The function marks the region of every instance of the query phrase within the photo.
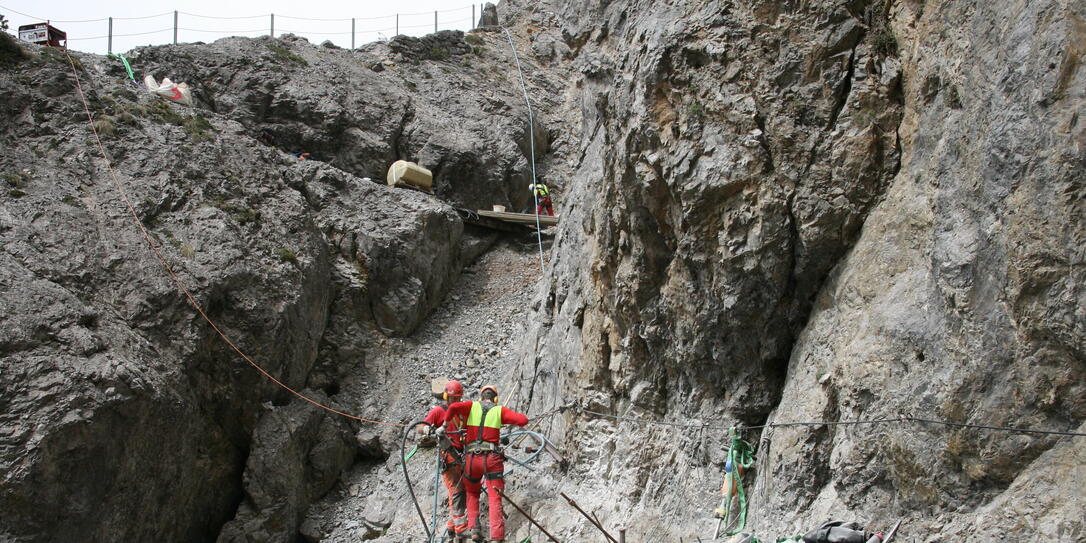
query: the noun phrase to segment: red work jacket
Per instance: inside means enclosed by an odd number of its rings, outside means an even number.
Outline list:
[[[448,417],[460,417],[463,422],[467,420],[470,413],[473,401],[465,401],[450,404],[446,412]],[[502,406],[501,424],[506,425],[526,426],[528,422],[528,418],[524,415]],[[489,442],[498,443],[500,436],[500,429],[496,428],[483,428],[484,432],[483,436],[483,440]],[[470,443],[478,439],[478,427],[466,426],[465,442]]]
[[[447,412],[445,407],[439,405],[432,408],[423,420],[427,423],[436,426],[444,425],[446,433],[452,446],[457,449],[463,449],[464,435],[458,432],[463,428],[463,423],[466,419],[466,415],[462,417],[456,416],[448,417]]]

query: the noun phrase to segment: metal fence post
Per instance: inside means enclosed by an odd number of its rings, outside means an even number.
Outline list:
[[[396,17],[396,30],[395,35],[399,35],[399,15],[397,12]]]
[[[351,25],[352,29],[351,34],[351,48],[354,49],[355,47],[355,33],[356,31],[355,18],[351,18]]]
[[[109,16],[108,21],[108,31],[107,50],[107,54],[111,54],[112,52],[113,23],[113,18]]]
[[[473,2],[472,8],[472,12],[471,29],[474,30],[477,21],[476,16],[476,7]]]
[[[438,12],[439,11],[435,10],[434,15],[434,33],[438,32]]]
[[[178,12],[176,9],[174,12],[173,36],[173,44],[175,45],[177,44],[178,22]]]
[[[270,37],[274,38],[274,13],[270,14]]]

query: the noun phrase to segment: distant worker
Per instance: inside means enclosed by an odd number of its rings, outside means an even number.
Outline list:
[[[463,395],[463,386],[459,381],[451,380],[444,385],[444,391],[439,395],[445,404],[433,407],[423,420],[433,428],[438,428],[438,442],[441,465],[442,479],[448,494],[449,519],[447,523],[448,532],[454,537],[453,541],[459,543],[466,541],[465,533],[468,529],[465,510],[466,497],[462,480],[464,464],[463,438],[464,430],[464,417],[447,415],[447,407],[454,402],[459,402]],[[420,425],[419,433],[425,432],[426,427]]]
[[[553,203],[546,185],[539,183],[529,185],[529,190],[534,192],[537,205],[536,214],[541,216],[545,210],[547,215],[551,216],[555,215],[552,207]]]
[[[291,155],[301,160],[308,160],[311,154],[311,153],[307,152],[303,152],[299,151],[300,152],[295,152],[291,153]]]
[[[510,424],[524,426],[529,422],[526,416],[500,405],[496,387],[487,384],[480,391],[480,401],[470,401],[454,403],[447,408],[447,417],[466,417],[464,485],[467,493],[468,530],[475,541],[483,540],[479,526],[479,497],[483,479],[487,480],[490,542],[504,543],[505,530],[502,499],[497,490],[504,490],[504,458],[501,447],[501,426]]]

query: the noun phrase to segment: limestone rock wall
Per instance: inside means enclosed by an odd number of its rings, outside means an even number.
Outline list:
[[[529,382],[523,404],[536,415],[569,402],[616,415],[709,425],[918,416],[955,421],[1072,430],[1083,422],[1082,199],[1082,4],[1078,2],[632,2],[502,4],[509,18],[530,28],[542,51],[565,46],[581,125],[580,155],[566,166],[576,172],[547,280],[537,293],[535,324],[522,345],[527,365],[509,377]],[[752,507],[753,525],[762,537],[801,533],[831,515],[883,526],[907,514],[915,534],[993,534],[1001,516],[1020,512],[1015,538],[1040,533],[1071,542],[1086,529],[1070,510],[1085,468],[1067,439],[902,424],[875,428],[807,427],[747,435],[770,440]],[[553,485],[586,495],[604,521],[662,541],[711,535],[726,443],[720,432],[618,423],[569,411],[542,426],[573,456],[568,474],[525,485],[555,529],[582,534],[578,519],[548,512]]]

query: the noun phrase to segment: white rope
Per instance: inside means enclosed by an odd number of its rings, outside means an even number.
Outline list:
[[[527,90],[523,72],[511,35],[507,27],[502,27],[505,33],[509,42],[517,67],[521,86],[527,106],[529,120],[530,142],[530,157],[532,177],[532,192],[536,208],[535,210],[537,241],[539,249],[539,255],[541,274],[545,273],[543,247],[541,233],[541,226],[539,214],[539,197],[535,186],[536,182],[536,173],[534,139],[534,117],[532,108]]]

